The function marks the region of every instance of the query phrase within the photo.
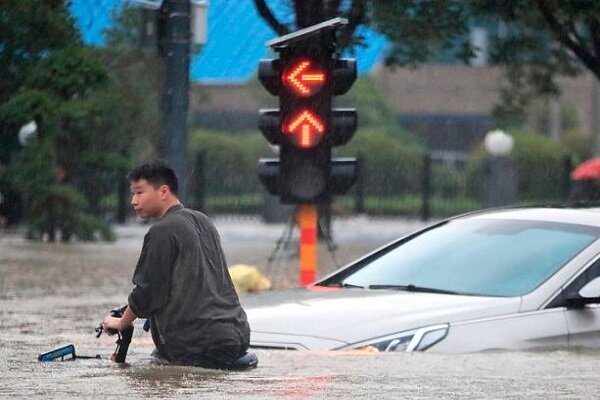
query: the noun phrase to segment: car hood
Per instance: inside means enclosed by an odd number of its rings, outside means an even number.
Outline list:
[[[247,313],[252,333],[251,338],[253,345],[264,343],[297,343],[296,348],[335,348],[369,339],[436,324],[464,321],[518,312],[521,298],[507,298],[420,293],[392,290],[349,289],[317,290],[298,289],[266,292],[242,298],[242,303]]]

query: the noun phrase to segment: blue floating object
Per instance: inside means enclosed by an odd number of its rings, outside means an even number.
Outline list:
[[[52,361],[60,358],[62,362],[66,359],[70,360],[71,359],[75,359],[75,348],[73,344],[70,344],[44,353],[43,353],[38,356],[38,361],[43,362]]]

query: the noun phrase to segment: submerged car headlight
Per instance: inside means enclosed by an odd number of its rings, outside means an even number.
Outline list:
[[[343,348],[345,350],[358,350],[380,352],[385,352],[398,351],[402,352],[423,351],[429,348],[444,339],[449,331],[449,324],[441,324],[398,333],[368,340],[363,342],[356,343]]]

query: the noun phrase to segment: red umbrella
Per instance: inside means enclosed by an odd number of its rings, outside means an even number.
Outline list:
[[[600,179],[600,157],[585,161],[578,166],[571,172],[570,176],[572,180],[596,180]]]

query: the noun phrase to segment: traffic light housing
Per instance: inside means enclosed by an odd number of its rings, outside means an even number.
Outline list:
[[[269,143],[279,146],[279,159],[261,159],[259,163],[259,179],[270,193],[279,196],[282,203],[300,204],[329,202],[332,195],[345,194],[356,178],[356,163],[354,159],[331,159],[331,147],[345,144],[354,134],[357,124],[356,110],[352,109],[337,109],[332,107],[333,96],[347,93],[356,78],[356,62],[352,59],[340,59],[335,52],[335,41],[332,31],[307,28],[310,34],[305,38],[300,35],[294,36],[294,40],[281,39],[273,49],[279,53],[279,59],[260,60],[258,78],[269,93],[279,96],[279,109],[259,109],[259,128]]]

